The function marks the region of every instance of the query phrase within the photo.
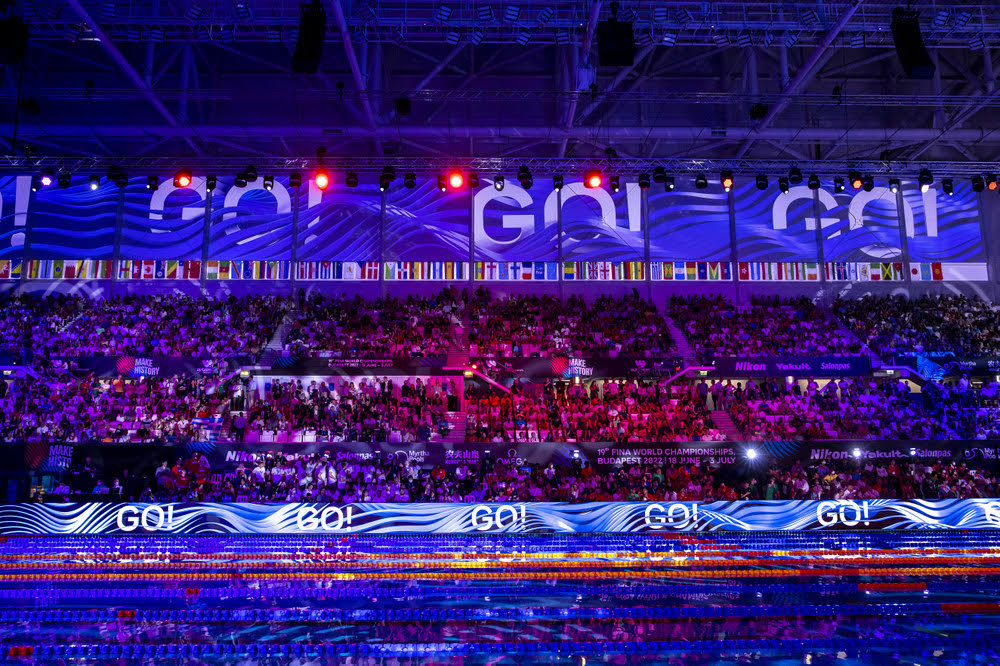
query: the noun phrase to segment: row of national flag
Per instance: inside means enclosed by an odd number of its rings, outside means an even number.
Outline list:
[[[863,281],[905,281],[903,263],[899,262],[884,263],[880,262],[829,262],[824,265],[825,277],[829,281],[847,281],[852,282]]]
[[[59,259],[55,260],[29,260],[27,278],[31,279],[66,280],[87,279],[110,279],[112,275],[112,260],[73,259]]]
[[[22,261],[19,259],[11,260],[0,260],[0,280],[20,279],[22,268]]]

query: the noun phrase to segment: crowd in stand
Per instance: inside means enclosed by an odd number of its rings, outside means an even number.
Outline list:
[[[737,307],[723,296],[696,296],[692,297],[672,296],[668,306],[668,312],[685,334],[702,361],[709,361],[714,356],[779,357],[860,355],[863,350],[858,340],[844,331],[819,307],[806,297],[783,299],[776,297],[753,297],[749,306]]]
[[[921,498],[928,499],[998,497],[1000,484],[993,474],[952,461],[879,463],[863,458],[829,461],[796,462],[781,468],[707,462],[665,466],[636,464],[600,467],[583,457],[568,463],[508,464],[483,456],[478,463],[423,467],[410,458],[377,458],[370,462],[318,453],[299,455],[263,454],[224,473],[210,468],[207,458],[201,453],[173,460],[154,461],[138,475],[120,467],[104,470],[89,458],[77,459],[69,471],[52,480],[47,490],[35,493],[34,500],[59,501],[82,495],[98,499],[144,501],[192,501],[285,502],[316,501],[338,503],[373,502],[652,501]]]
[[[471,390],[467,393],[468,439],[482,442],[569,441],[584,442],[701,441],[722,439],[694,385],[671,384],[664,380],[606,380],[575,383],[546,381],[543,385],[525,385],[515,382],[510,395],[493,390],[484,392]]]
[[[289,306],[290,301],[274,296],[256,295],[239,298],[209,299],[170,294],[162,295],[125,296],[94,300],[79,296],[7,296],[0,300],[0,323],[4,324],[3,343],[6,348],[26,347],[49,356],[65,356],[69,357],[131,355],[152,356],[222,357],[240,355],[256,356],[271,339]]]
[[[576,295],[562,301],[551,296],[525,295],[491,298],[487,290],[480,288],[475,293],[470,308],[470,352],[473,357],[551,357],[555,356],[580,357],[662,357],[676,348],[663,316],[653,304],[635,294],[621,297],[602,296],[589,303]]]
[[[286,342],[286,353],[295,356],[316,356],[359,359],[447,355],[448,349],[459,343],[466,296],[452,286],[428,297],[411,295],[404,298],[387,297],[369,301],[357,296],[350,298],[328,298],[317,293],[303,300],[300,311],[294,320]]]
[[[952,352],[959,357],[1000,356],[1000,312],[995,305],[976,298],[959,295],[937,295],[908,299],[901,296],[880,297],[870,296],[855,300],[837,300],[834,309],[838,316],[848,325],[877,353],[885,358],[913,352]]]

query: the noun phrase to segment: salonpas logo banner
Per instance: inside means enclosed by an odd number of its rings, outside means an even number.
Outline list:
[[[338,505],[317,503],[253,504],[194,503],[156,504],[89,503],[0,505],[0,535],[134,534],[450,534],[551,532],[568,533],[626,533],[679,531],[798,531],[871,529],[1000,529],[1000,499],[972,499],[968,500],[894,500],[679,502],[526,503],[438,504],[361,503]]]

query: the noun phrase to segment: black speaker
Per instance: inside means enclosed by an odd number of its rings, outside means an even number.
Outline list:
[[[410,99],[406,97],[401,97],[396,99],[394,105],[396,114],[400,116],[406,116],[410,114],[412,110],[412,104]]]
[[[27,26],[20,17],[14,15],[0,19],[0,64],[7,65],[14,65],[19,63],[24,56],[28,39],[28,30]]]
[[[636,50],[634,36],[631,21],[622,22],[614,20],[599,21],[595,33],[597,44],[599,62],[600,66],[616,66],[621,67],[633,65]]]
[[[896,51],[905,72],[912,79],[931,79],[935,71],[935,66],[925,47],[918,21],[918,12],[900,7],[893,8],[891,26]]]
[[[316,73],[320,66],[326,27],[326,15],[321,3],[316,1],[302,5],[298,35],[292,59],[292,68],[294,73]]]

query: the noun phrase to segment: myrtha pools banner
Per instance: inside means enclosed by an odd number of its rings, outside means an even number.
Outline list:
[[[88,503],[45,504],[28,503],[0,505],[0,534],[278,534],[450,534],[555,532],[564,533],[626,533],[672,531],[788,531],[910,529],[1000,529],[1000,499],[950,500],[776,501],[654,502],[432,504],[428,503],[394,504],[359,503],[344,505],[292,503],[286,504],[224,504],[220,503],[158,504]]]

